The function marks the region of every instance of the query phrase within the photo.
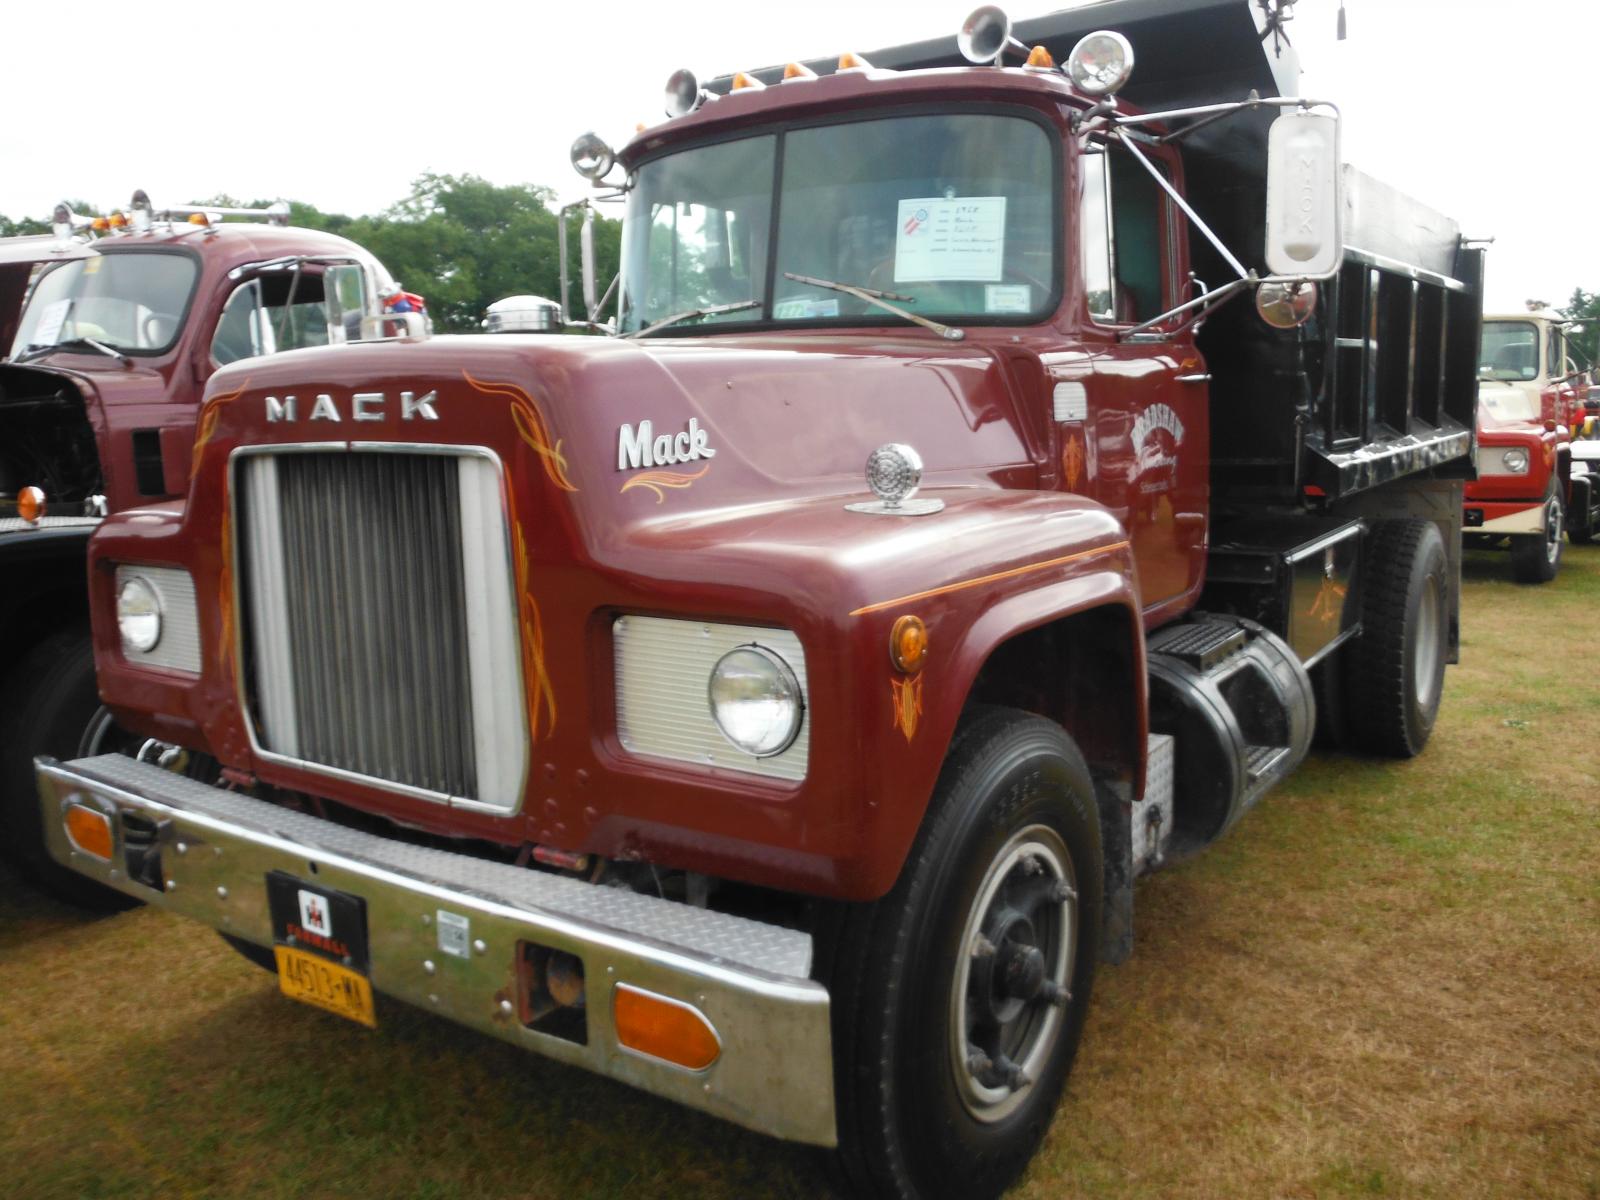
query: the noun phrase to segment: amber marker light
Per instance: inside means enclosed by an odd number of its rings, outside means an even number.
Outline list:
[[[734,77],[731,86],[731,90],[764,90],[766,85],[754,76],[743,72],[737,72]]]
[[[46,495],[38,486],[26,486],[19,491],[16,503],[18,515],[25,521],[31,524],[37,523],[46,513]]]
[[[110,820],[106,815],[80,804],[73,803],[66,806],[63,818],[64,827],[70,842],[77,850],[104,861],[110,861],[113,856],[113,838]]]
[[[109,222],[110,227],[114,229],[121,229],[126,228],[129,224],[128,217],[119,210],[111,215]]]
[[[204,213],[192,213],[188,218],[188,223],[200,226],[206,226],[210,223],[207,217]]]
[[[891,630],[890,647],[891,658],[895,667],[903,673],[913,674],[920,670],[926,661],[928,646],[928,636],[923,620],[913,615],[903,615],[896,620]]]
[[[1047,49],[1042,45],[1035,45],[1029,53],[1025,66],[1029,67],[1050,69],[1055,67],[1055,61]]]
[[[619,982],[614,989],[614,1023],[619,1044],[633,1051],[694,1071],[705,1070],[720,1057],[720,1040],[705,1016],[693,1007],[682,1002]]]
[[[91,228],[97,232],[106,232],[110,227],[110,223],[106,217],[96,217],[91,222]]]
[[[841,71],[850,70],[873,70],[872,64],[865,58],[852,52],[845,52],[840,57],[836,68]]]
[[[817,79],[816,73],[805,65],[797,62],[791,62],[785,66],[783,77],[784,81],[803,79]]]

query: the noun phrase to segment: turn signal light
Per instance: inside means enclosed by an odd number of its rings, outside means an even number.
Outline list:
[[[841,71],[848,70],[873,70],[872,64],[863,57],[852,52],[843,53],[838,61],[837,69]]]
[[[928,635],[924,624],[921,619],[913,615],[904,615],[897,619],[891,630],[891,658],[896,668],[905,674],[913,674],[921,669],[926,659],[928,648]]]
[[[1030,52],[1025,65],[1029,67],[1040,68],[1054,68],[1056,64],[1051,54],[1043,45],[1035,45]]]
[[[64,826],[70,842],[76,849],[104,861],[110,861],[113,856],[113,840],[110,820],[107,815],[78,804],[68,804],[64,814]]]
[[[36,523],[46,513],[46,495],[38,486],[26,486],[19,491],[16,503],[19,517],[30,523]]]
[[[720,1040],[705,1016],[693,1007],[682,1002],[619,982],[614,991],[614,1021],[618,1042],[631,1050],[695,1071],[707,1069],[720,1057]]]

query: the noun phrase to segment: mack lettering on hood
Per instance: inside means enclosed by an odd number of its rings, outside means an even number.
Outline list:
[[[687,429],[673,434],[655,435],[651,420],[644,420],[636,427],[625,423],[619,430],[617,468],[624,470],[685,463],[715,456],[716,451],[708,445],[708,433],[698,425],[698,418],[689,418]]]
[[[350,418],[357,422],[380,421],[384,419],[389,409],[389,396],[381,392],[353,393],[349,400]],[[401,420],[439,420],[438,414],[433,406],[438,400],[436,391],[430,391],[418,398],[413,391],[402,391],[399,395]],[[281,396],[265,395],[265,416],[268,423],[298,421],[299,398],[294,393]],[[307,419],[341,422],[343,418],[331,394],[321,393],[314,397]]]

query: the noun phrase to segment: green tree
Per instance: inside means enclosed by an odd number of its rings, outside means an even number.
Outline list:
[[[1572,296],[1567,305],[1558,310],[1563,316],[1583,323],[1582,331],[1577,333],[1569,332],[1568,339],[1569,348],[1576,350],[1575,358],[1579,360],[1579,365],[1588,368],[1600,364],[1600,293],[1590,293],[1579,287],[1574,289]]]

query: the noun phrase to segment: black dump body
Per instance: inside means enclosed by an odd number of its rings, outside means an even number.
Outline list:
[[[1476,359],[1482,303],[1482,252],[1461,247],[1456,224],[1368,177],[1346,168],[1345,261],[1337,277],[1325,285],[1316,317],[1296,331],[1275,331],[1261,322],[1247,293],[1226,302],[1207,320],[1199,338],[1212,375],[1213,494],[1220,515],[1259,512],[1263,506],[1320,507],[1405,476],[1467,476],[1471,469],[1476,407]],[[1084,33],[1109,28],[1124,33],[1134,48],[1137,66],[1121,98],[1147,112],[1298,92],[1299,65],[1288,43],[1258,34],[1253,0],[1104,0],[1096,4],[1016,22],[1013,35],[1027,46],[1042,44],[1062,63]],[[1231,115],[1182,138],[1188,197],[1198,213],[1245,264],[1263,275],[1267,129],[1280,110],[1265,108]],[[967,65],[951,36],[865,52],[876,67],[906,70]],[[1195,274],[1214,288],[1236,276],[1202,236],[1190,235]],[[768,83],[782,78],[780,66],[753,72]],[[821,75],[834,70],[832,59],[808,63]],[[712,91],[726,92],[729,78],[710,82]]]

